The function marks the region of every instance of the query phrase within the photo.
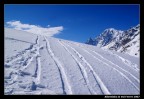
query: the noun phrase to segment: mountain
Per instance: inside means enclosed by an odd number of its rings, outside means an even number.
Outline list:
[[[139,58],[128,55],[107,50],[104,50],[97,47],[85,44],[49,37],[42,35],[34,34],[22,31],[15,30],[7,28],[5,28],[5,33],[4,38],[5,42],[4,71],[4,95],[23,94],[47,94],[45,95],[53,94],[60,95],[77,94],[75,95],[82,94],[108,95],[110,94],[115,95],[119,94],[120,95],[124,95],[128,94],[139,95],[140,93],[140,73]]]
[[[113,28],[111,28],[104,30],[104,32],[99,35],[99,36],[94,39],[91,38],[87,40],[86,44],[94,45],[98,47],[100,47],[106,49],[113,50],[115,51],[129,54],[133,56],[139,57],[139,52],[140,52],[139,50],[140,46],[139,48],[140,40],[140,24],[136,25],[138,26],[133,27],[128,30],[125,31],[117,30]]]

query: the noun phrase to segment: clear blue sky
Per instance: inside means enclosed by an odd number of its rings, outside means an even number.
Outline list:
[[[53,26],[62,26],[65,28],[64,29],[61,33],[54,36],[54,37],[80,42],[84,42],[90,37],[94,38],[95,37],[101,33],[107,28],[114,28],[120,30],[126,30],[130,28],[131,26],[135,26],[140,23],[139,22],[140,20],[139,5],[89,5],[62,5],[46,5],[48,4],[42,5],[22,5],[18,4],[20,5],[5,5],[4,10],[4,22],[15,20],[18,20],[22,22],[22,23],[38,25],[45,27],[48,25]]]

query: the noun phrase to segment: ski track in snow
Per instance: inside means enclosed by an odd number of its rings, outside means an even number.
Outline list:
[[[84,67],[83,65],[82,67],[82,65],[73,54],[69,51],[67,47],[59,41],[60,44],[64,47],[66,51],[70,54],[77,64],[84,79],[86,83],[90,93],[92,94],[96,94],[96,93],[92,88],[88,79],[88,75]]]
[[[39,42],[39,37],[37,37],[36,42],[37,48],[36,46],[37,51],[36,62],[36,68],[35,72],[34,77],[37,77],[35,79],[35,83],[38,84],[40,84],[40,80],[41,72],[41,68],[40,55],[39,50],[40,48],[39,45],[40,47]]]
[[[106,81],[110,80],[108,79],[102,79],[104,78],[101,71],[97,71],[93,65],[96,66],[95,64],[96,62],[102,64],[102,66],[110,68],[110,70],[114,70],[113,74],[117,73],[119,74],[115,76],[121,77],[119,78],[123,80],[126,81],[121,83],[129,86],[133,88],[128,90],[133,93],[138,92],[140,91],[139,86],[140,81],[137,74],[138,74],[140,70],[138,67],[138,65],[129,60],[127,60],[131,58],[125,59],[124,57],[120,56],[115,53],[109,51],[103,50],[104,51],[112,56],[117,59],[120,64],[115,63],[116,62],[107,58],[109,57],[105,57],[105,54],[101,54],[96,50],[92,48],[82,44],[76,43],[44,36],[36,35],[34,41],[26,42],[28,41],[23,41],[23,43],[25,43],[29,44],[29,47],[25,49],[10,57],[6,58],[4,65],[6,74],[4,77],[5,83],[5,94],[56,94],[56,92],[59,92],[65,95],[73,94],[78,92],[79,93],[80,93],[97,94],[112,95],[110,94],[116,93],[112,86],[111,85],[111,80],[108,84]],[[68,64],[64,62],[65,60],[65,56],[61,56],[59,55],[64,55],[67,54],[66,58],[71,58],[70,63],[75,63],[74,65],[66,66],[70,64]],[[53,78],[46,77],[44,79],[43,73],[47,73],[48,70],[47,70],[43,72],[45,68],[50,68],[48,69],[52,71],[48,74]],[[67,52],[61,54],[55,52],[55,48],[60,48],[60,50],[65,51]],[[14,40],[17,42],[22,42],[22,40],[21,39],[17,40],[17,38],[11,38],[7,40]],[[74,86],[80,86],[77,88],[84,88],[84,92],[83,89],[81,89],[75,92],[76,87]],[[47,81],[51,81],[51,79],[55,80],[51,82],[53,83],[54,81],[54,84],[47,84]],[[123,89],[125,89],[126,88],[123,88],[122,91],[117,91],[122,93],[125,92],[129,93]],[[51,76],[51,72],[53,74],[57,73],[58,77],[54,77],[55,75]],[[80,78],[82,82],[75,84],[74,83],[75,81],[79,81]],[[41,56],[42,55],[46,53],[50,57]],[[58,44],[58,47],[53,47],[54,45],[52,44]],[[55,84],[55,83],[58,84],[57,87],[52,86]],[[78,75],[72,73],[75,73],[75,71],[78,71]],[[113,78],[112,83],[120,80],[117,80],[113,81],[114,79]],[[50,66],[56,66],[52,68],[48,67]],[[46,88],[49,88],[55,91],[52,91]],[[47,67],[43,67],[42,65],[46,65]],[[43,44],[42,45],[40,40],[42,40]],[[98,65],[97,69],[101,68]],[[40,50],[44,48],[43,52]],[[46,85],[42,83],[45,81]],[[116,86],[120,86],[117,83]],[[47,61],[48,62],[50,63],[47,65]],[[83,86],[81,86],[77,85],[79,84]],[[77,67],[72,67],[72,66],[76,66]],[[45,62],[44,64],[41,62]],[[51,60],[50,62],[49,57]],[[70,69],[66,69],[69,68],[70,66]],[[71,77],[72,79],[68,78]],[[45,47],[43,45],[44,43]],[[85,56],[88,55],[88,57]],[[123,65],[121,65],[122,62]]]
[[[108,52],[115,57],[117,57],[119,59],[125,64],[133,69],[138,72],[140,71],[137,64],[133,63],[130,61],[120,56],[117,56],[119,55],[112,53],[114,52],[106,51]]]
[[[81,54],[72,47],[65,43],[65,44],[71,48],[77,55],[81,60],[82,58],[83,63],[84,61],[86,65],[90,68],[91,72],[93,75],[96,81],[96,83],[97,81],[99,85],[103,93],[103,94],[107,94],[107,95],[111,94],[109,91],[100,78],[93,69],[92,67]]]
[[[37,35],[36,42],[36,43],[32,45],[30,45],[30,47],[21,52],[15,56],[12,57],[11,60],[10,60],[6,63],[4,64],[7,65],[14,65],[13,63],[17,62],[16,61],[20,62],[23,60],[21,59],[26,60],[22,63],[24,64],[16,65],[20,67],[18,68],[13,68],[13,72],[9,74],[11,75],[9,76],[14,76],[11,81],[8,85],[11,85],[17,82],[18,75],[19,76],[20,76],[24,74],[25,76],[26,74],[24,71],[31,63],[35,56],[36,58],[37,63],[36,66],[35,74],[34,76],[35,78],[33,82],[36,84],[39,84],[40,82],[41,69],[39,53],[39,39]],[[26,56],[29,58],[25,59],[21,58],[24,56]],[[9,92],[12,94],[13,91]],[[31,57],[31,53],[33,53],[32,55]],[[7,80],[6,80],[6,81],[10,82]]]
[[[122,57],[116,54],[111,51],[103,49],[100,49],[107,52],[111,54],[109,55],[112,55],[118,59],[125,64],[130,67],[134,70],[138,72],[141,70],[138,68],[138,65],[129,60]],[[78,45],[82,47],[84,46],[78,44],[74,43],[74,44],[78,46]],[[88,49],[89,49],[89,48],[88,47]]]
[[[49,42],[46,38],[47,37],[44,37],[46,42],[46,44],[47,50],[50,55],[54,61],[58,68],[60,75],[62,83],[63,89],[63,94],[72,94],[72,90],[69,82],[66,74],[65,70],[58,59],[57,59],[52,50],[50,46]]]
[[[140,83],[139,79],[129,72],[129,71],[127,71],[119,66],[119,65],[116,64],[106,58],[103,57],[103,56],[98,53],[97,52],[90,49],[88,47],[89,51],[93,52],[95,54],[103,59],[102,59],[105,60],[105,62],[109,63],[119,68],[119,69],[129,74],[129,75],[131,75],[137,82]],[[110,53],[118,58],[121,59],[121,61],[125,63],[127,61],[127,63],[129,63],[129,67],[133,67],[131,65],[135,65],[137,67],[137,64],[135,64],[128,60],[109,51],[109,53]],[[133,68],[134,70],[136,70],[136,72],[139,72],[137,71],[138,70],[138,68],[137,69],[136,68],[135,69]],[[86,51],[86,49],[82,49]],[[83,48],[83,46],[81,46]],[[128,65],[128,64],[125,64]],[[130,64],[132,64],[130,65]],[[76,44],[75,44],[76,45]],[[104,50],[105,51],[105,50]],[[88,52],[88,51],[87,52]],[[98,58],[97,58],[98,59]],[[101,60],[102,61],[102,60]]]
[[[93,51],[95,54],[99,56],[106,61],[117,67],[123,71],[127,73],[133,77],[138,83],[140,83],[139,79],[134,76],[134,75],[122,68],[116,64],[103,57],[103,56],[99,54],[95,51]]]
[[[21,52],[19,52],[21,53],[17,55],[12,57],[12,59],[6,63],[4,64],[10,66],[8,68],[12,66],[13,67],[12,65],[16,64],[16,66],[19,66],[15,68],[13,68],[13,74],[12,72],[10,76],[14,76],[12,82],[13,83],[9,83],[10,85],[16,82],[17,79],[20,73],[22,73],[23,70],[26,69],[33,59],[34,57],[35,56],[31,57],[26,58],[28,59],[24,59],[21,57],[28,55],[29,50],[28,52],[27,49],[25,50]],[[20,62],[20,65],[17,65],[15,62],[18,62],[16,61]],[[30,46],[28,49],[32,49],[33,47]],[[21,63],[22,60],[24,60],[22,64]]]
[[[14,56],[13,55],[10,59],[9,57],[7,61],[6,59],[6,64],[5,62],[6,67],[11,67],[9,66],[13,65],[13,63],[17,62],[15,61],[22,62],[23,61],[22,65],[24,70],[27,66],[28,65],[29,65],[35,56],[34,53],[35,55],[35,51],[36,52],[34,47],[36,46],[37,42],[36,40],[36,43],[32,45],[30,45],[30,47],[20,52]],[[30,56],[28,58],[24,59],[26,56]],[[31,56],[32,53],[32,58]],[[20,62],[20,64],[21,64],[21,63]]]
[[[105,62],[96,57],[83,48],[83,50],[92,56],[99,61],[108,66],[113,68],[114,69],[119,73],[126,79],[139,91],[139,88],[128,78],[125,74],[114,67],[115,66],[122,70],[123,71],[127,73],[133,77],[139,84],[140,82],[138,78],[137,78],[129,72],[125,70],[116,64],[115,64],[102,56],[102,55],[99,54],[95,51],[93,51],[89,49],[89,50],[93,52],[97,55],[99,56],[106,61],[112,64],[113,65],[115,65],[113,66],[112,66]]]

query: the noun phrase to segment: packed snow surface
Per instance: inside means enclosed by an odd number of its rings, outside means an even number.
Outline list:
[[[83,94],[108,95],[112,94],[113,95],[119,94],[126,95],[124,94],[131,95],[140,95],[140,78],[139,74],[140,69],[139,62],[139,58],[124,54],[106,50],[107,49],[101,49],[97,47],[70,41],[43,36],[20,31],[7,28],[5,28],[5,54],[4,59],[5,57],[4,66],[4,92],[6,95],[13,94],[48,94],[46,95],[54,94],[58,95],[61,94],[65,95],[74,94]]]

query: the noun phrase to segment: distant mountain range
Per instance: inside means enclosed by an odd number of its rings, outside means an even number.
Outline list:
[[[115,51],[129,54],[133,56],[139,57],[140,49],[140,24],[138,24],[138,25],[129,29],[125,31],[117,30],[113,28],[111,28],[104,30],[104,32],[102,33],[94,39],[90,38],[87,40],[86,44],[94,45],[98,47],[100,47],[106,49],[113,50]]]

